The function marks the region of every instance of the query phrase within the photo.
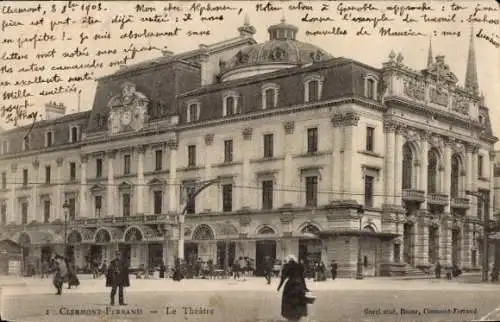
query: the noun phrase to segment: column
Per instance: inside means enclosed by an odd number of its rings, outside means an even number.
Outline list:
[[[63,188],[62,169],[63,163],[63,159],[64,158],[60,157],[56,159],[56,166],[57,164],[56,173],[56,189],[54,197],[54,201],[53,205],[54,213],[55,218],[58,218],[64,221],[64,212],[62,208],[63,202],[64,204]]]
[[[496,212],[500,211],[500,210],[496,209],[495,208],[495,202],[494,198],[495,186],[494,187],[495,179],[494,173],[495,167],[495,155],[494,151],[490,151],[489,154],[489,161],[490,159],[489,168],[489,175],[488,177],[490,181],[489,182],[489,210],[490,218],[494,220],[498,218],[495,217]]]
[[[395,146],[394,161],[394,172],[394,200],[393,204],[397,206],[402,206],[402,170],[401,166],[402,164],[403,148],[404,140],[401,134],[401,130],[399,127],[395,132],[395,141],[394,148]]]
[[[466,179],[466,189],[473,191],[475,190],[475,178],[477,175],[476,169],[478,169],[474,167],[474,160],[475,146],[471,144],[467,144],[466,149],[466,164],[467,168]],[[469,204],[470,206],[468,212],[469,216],[474,217],[477,215],[477,204],[478,202],[477,197],[471,196],[467,196],[470,200]]]
[[[384,181],[385,187],[384,191],[385,199],[384,203],[388,205],[394,204],[395,200],[395,182],[394,182],[396,170],[400,168],[395,166],[395,124],[391,122],[388,121],[384,122],[385,144],[385,157],[384,170],[385,176]]]
[[[168,191],[168,211],[172,213],[176,213],[176,212],[180,211],[178,205],[179,201],[177,197],[177,191],[179,190],[179,186],[177,182],[176,174],[177,164],[177,155],[178,143],[176,139],[167,142],[169,150],[169,168]]]
[[[427,181],[428,153],[428,143],[427,139],[424,134],[424,137],[421,142],[421,150],[422,148],[421,154],[420,175],[420,185],[419,189],[425,192],[425,199],[423,203],[421,205],[421,209],[427,210]]]
[[[214,179],[212,175],[213,156],[217,154],[212,152],[210,147],[212,146],[214,138],[214,134],[206,134],[204,139],[205,143],[204,156],[204,162],[205,166],[204,179],[206,181]],[[207,211],[208,212],[216,211],[214,201],[214,193],[218,191],[217,186],[209,186],[203,193],[205,198],[199,198],[203,200],[202,203],[203,208],[202,209],[203,212]],[[235,154],[234,151],[235,146],[233,144],[233,158]],[[242,152],[244,153],[244,148]]]
[[[43,212],[37,210],[38,206],[38,186],[41,182],[40,168],[39,165],[40,165],[38,159],[33,162],[34,181],[33,186],[31,193],[30,211],[31,211],[30,217],[31,219],[27,221],[30,222],[31,220],[35,220],[38,222],[43,222]]]
[[[292,206],[297,203],[297,194],[292,191],[294,189],[293,184],[293,178],[292,173],[294,173],[292,155],[295,124],[294,121],[288,121],[283,124],[284,128],[284,157],[283,168],[281,174],[281,181],[278,186],[282,187],[282,207],[288,207]]]
[[[80,204],[79,216],[82,217],[91,217],[89,216],[92,212],[87,211],[87,168],[88,156],[83,154],[80,157],[80,162],[81,160],[80,167],[81,167],[80,172],[80,191],[79,200]]]
[[[21,221],[18,221],[19,217],[17,213],[17,209],[16,188],[18,183],[16,173],[17,175],[17,164],[12,164],[11,169],[10,182],[8,182],[8,186],[10,189],[10,193],[9,191],[10,196],[8,214],[9,212],[8,219],[8,223],[13,222],[17,223]]]
[[[339,179],[342,171],[341,160],[341,155],[339,150],[340,144],[339,144],[341,137],[339,125],[332,122],[333,129],[332,134],[332,159],[331,166],[332,164],[331,181],[331,187],[332,193],[330,196],[330,201],[339,200],[339,192],[340,188],[339,184],[340,180]]]
[[[244,187],[251,186],[250,170],[250,160],[252,148],[252,138],[253,128],[245,128],[242,132],[243,143],[241,147],[242,149],[242,158],[243,162],[240,182],[243,187],[236,190],[240,208],[250,208],[252,200],[255,202],[255,198],[251,198],[260,190],[253,191]],[[218,196],[219,200],[222,197]]]
[[[461,247],[461,265],[467,268],[471,267],[471,251],[472,245],[471,240],[472,236],[471,229],[471,223],[470,225],[467,221],[463,223],[463,227],[461,233],[461,239],[460,243]]]
[[[447,141],[445,142],[444,155],[444,179],[441,181],[443,182],[442,189],[441,191],[448,196],[448,202],[444,209],[445,214],[446,213],[450,213],[451,197],[451,163],[452,155],[451,142]]]
[[[141,145],[137,147],[137,156],[138,160],[137,167],[137,187],[136,191],[137,195],[137,201],[136,215],[140,215],[144,214],[144,191],[145,187],[144,174],[144,157],[145,151],[147,147],[146,145]]]
[[[107,216],[116,216],[119,214],[115,212],[115,192],[114,173],[114,169],[113,165],[116,155],[116,150],[112,150],[107,152],[106,156],[107,160],[107,167],[108,171],[107,180]]]
[[[360,171],[359,163],[353,164],[354,160],[358,159],[353,157],[356,152],[357,133],[354,129],[358,124],[359,120],[359,116],[351,112],[345,114],[343,119],[344,131],[344,135],[343,139],[344,143],[344,162],[343,166],[345,173],[343,179],[344,200],[362,199],[357,196],[353,196],[354,190],[358,190],[358,187],[354,187],[354,180],[358,180]],[[365,186],[361,183],[361,192]]]

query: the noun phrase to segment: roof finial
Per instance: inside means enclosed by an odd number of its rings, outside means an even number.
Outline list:
[[[249,17],[247,13],[245,13],[244,18],[244,23],[242,27],[241,25],[238,29],[239,32],[241,37],[249,36],[251,37],[252,36],[256,33],[256,29],[250,24]]]
[[[427,68],[430,68],[432,66],[433,62],[432,44],[432,37],[429,37],[429,45],[427,61]]]
[[[474,33],[472,24],[471,26],[468,57],[467,62],[465,80],[465,88],[471,91],[477,95],[479,87],[478,85],[478,81],[476,63],[474,43],[473,39]]]
[[[244,18],[244,25],[246,26],[250,25],[250,23],[248,13],[245,13]]]

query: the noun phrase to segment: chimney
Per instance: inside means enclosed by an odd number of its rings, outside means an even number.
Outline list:
[[[66,112],[66,106],[62,103],[57,103],[53,101],[51,101],[45,104],[45,111],[44,115],[46,120],[50,120],[58,118],[64,116]]]

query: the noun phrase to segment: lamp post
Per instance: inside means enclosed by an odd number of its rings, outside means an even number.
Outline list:
[[[67,221],[69,209],[70,206],[67,200],[66,199],[63,205],[64,217],[64,256],[67,257]]]
[[[489,231],[489,205],[485,205],[485,198],[481,192],[477,191],[466,190],[466,195],[470,195],[475,197],[481,201],[481,205],[483,208],[483,243],[482,278],[482,282],[488,282],[489,260],[488,237]]]
[[[357,264],[356,269],[356,280],[360,280],[364,278],[363,274],[362,255],[361,235],[362,233],[362,221],[364,213],[364,209],[363,206],[360,206],[357,211],[359,218],[359,225],[358,246]]]

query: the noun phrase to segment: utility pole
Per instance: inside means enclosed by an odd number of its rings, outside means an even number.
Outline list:
[[[488,282],[489,260],[489,253],[488,236],[490,232],[490,220],[488,199],[485,198],[483,193],[479,191],[474,191],[466,190],[466,195],[470,195],[476,197],[481,204],[483,216],[483,243],[482,278],[482,282]]]

